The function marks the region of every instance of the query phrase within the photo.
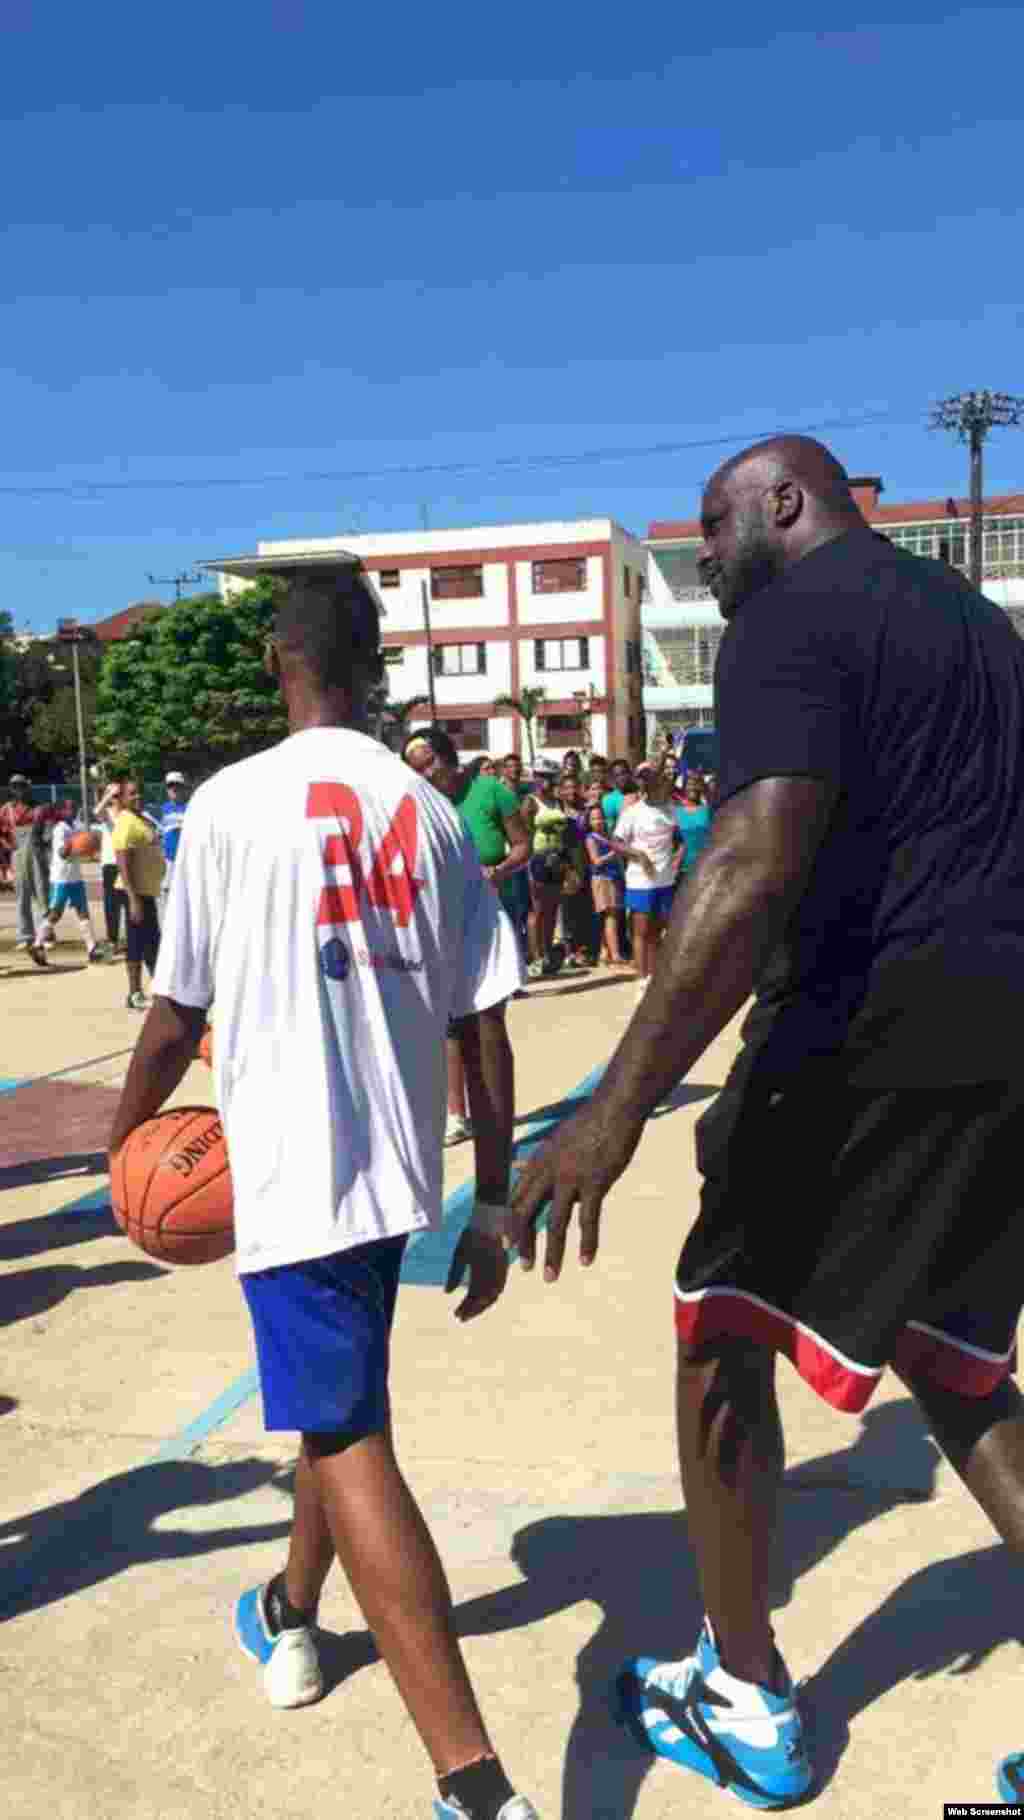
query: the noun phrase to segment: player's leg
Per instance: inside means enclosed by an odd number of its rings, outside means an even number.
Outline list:
[[[448,1145],[462,1141],[471,1135],[471,1127],[467,1114],[466,1081],[461,1047],[457,1039],[449,1033],[445,1042],[445,1050],[447,1081],[447,1112],[444,1142]]]
[[[687,1517],[705,1607],[718,1639],[723,1663],[741,1679],[770,1685],[776,1659],[769,1609],[769,1570],[784,1459],[784,1442],[774,1383],[774,1354],[749,1342],[721,1340],[695,1358],[680,1343],[677,1374],[677,1430],[680,1467]]]
[[[455,1634],[450,1591],[435,1545],[395,1459],[389,1435],[380,1432],[338,1452],[322,1453],[316,1436],[306,1436],[316,1482],[339,1561],[439,1776],[492,1752]]]
[[[648,951],[651,918],[647,912],[634,909],[632,919],[633,941],[633,960],[638,979],[642,981],[650,977],[651,963]]]
[[[774,1389],[774,1354],[750,1343],[726,1339],[713,1342],[696,1354],[680,1347],[677,1403],[680,1465],[690,1534],[707,1616],[692,1655],[674,1662],[638,1657],[626,1664],[618,1680],[619,1707],[626,1724],[656,1753],[721,1785],[754,1807],[785,1806],[805,1796],[812,1779],[792,1682],[774,1643],[769,1610],[769,1570],[783,1460],[783,1438]]]

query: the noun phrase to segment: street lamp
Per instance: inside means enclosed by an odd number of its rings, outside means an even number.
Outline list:
[[[82,821],[85,826],[89,825],[88,769],[87,765],[78,650],[80,645],[89,638],[90,634],[75,618],[62,618],[57,623],[57,641],[71,645],[75,696],[79,759]]]
[[[972,585],[980,591],[983,574],[983,508],[982,447],[989,433],[994,427],[1017,427],[1024,423],[1024,399],[1001,392],[983,390],[952,395],[933,407],[929,421],[931,427],[952,433],[970,448],[970,489],[971,505],[969,573]]]

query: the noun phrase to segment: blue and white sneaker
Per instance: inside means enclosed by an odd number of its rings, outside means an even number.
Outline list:
[[[541,1820],[532,1804],[523,1796],[516,1795],[503,1804],[496,1820]],[[438,1797],[434,1800],[434,1810],[435,1820],[466,1820],[466,1810],[460,1803],[448,1801]]]
[[[1024,1753],[1017,1752],[1007,1758],[999,1765],[996,1778],[998,1791],[1002,1800],[1009,1804],[1024,1804]]]
[[[754,1808],[782,1808],[802,1798],[811,1786],[812,1775],[792,1683],[783,1667],[784,1686],[781,1694],[734,1677],[722,1667],[712,1627],[706,1618],[693,1655],[679,1662],[661,1662],[637,1656],[625,1665],[615,1684],[619,1718],[638,1739],[658,1755],[709,1778]]]
[[[265,1605],[266,1587],[260,1586],[243,1593],[236,1606],[234,1616],[235,1635],[244,1652],[263,1666],[264,1685],[271,1705],[279,1709],[296,1708],[315,1702],[323,1695],[323,1684],[313,1632],[309,1627],[289,1628],[274,1636],[268,1628]]]

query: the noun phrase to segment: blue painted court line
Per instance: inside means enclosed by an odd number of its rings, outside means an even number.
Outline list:
[[[0,1094],[8,1093],[12,1092],[23,1084],[20,1080],[0,1078]]]
[[[251,1368],[237,1379],[196,1418],[168,1440],[144,1464],[151,1465],[190,1457],[210,1434],[223,1425],[258,1390],[258,1375],[255,1368]]]
[[[40,1076],[17,1079],[0,1079],[0,1094],[13,1092],[21,1088],[46,1082],[57,1079],[64,1075],[77,1072],[132,1053],[132,1045],[101,1056],[84,1060],[50,1072]]]

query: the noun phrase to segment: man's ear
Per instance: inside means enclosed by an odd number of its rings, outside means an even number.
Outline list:
[[[280,663],[276,643],[272,637],[267,640],[264,646],[263,666],[267,674],[276,680],[280,680]]]
[[[804,497],[803,491],[797,483],[789,478],[779,482],[771,489],[774,506],[774,523],[782,529],[789,529],[799,518],[803,509]]]

